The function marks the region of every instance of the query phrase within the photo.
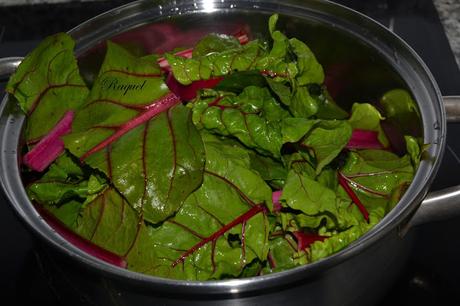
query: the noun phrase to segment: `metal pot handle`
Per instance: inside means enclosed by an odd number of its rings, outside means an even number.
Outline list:
[[[16,70],[20,63],[23,59],[22,57],[7,57],[5,58],[0,58],[0,81],[7,80],[8,77]]]
[[[428,195],[422,203],[409,224],[409,227],[437,221],[444,220],[460,216],[460,185],[451,187],[439,191],[431,192]],[[443,100],[447,116],[447,122],[454,123],[460,122],[460,96],[444,96]]]

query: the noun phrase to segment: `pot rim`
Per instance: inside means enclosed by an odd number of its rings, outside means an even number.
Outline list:
[[[427,67],[413,49],[399,37],[374,20],[358,12],[339,4],[321,0],[313,0],[307,3],[296,0],[290,0],[279,4],[274,0],[251,1],[243,0],[235,3],[249,5],[243,9],[259,9],[262,4],[267,4],[266,13],[277,12],[283,14],[292,9],[291,14],[300,17],[323,13],[327,17],[335,16],[338,27],[349,25],[359,28],[352,33],[350,29],[342,28],[351,34],[357,36],[378,51],[387,53],[383,54],[393,67],[395,61],[400,63],[398,72],[407,80],[414,77],[409,88],[425,99],[421,100],[416,99],[421,112],[424,133],[424,143],[433,142],[428,151],[435,161],[422,161],[412,183],[395,208],[384,217],[374,228],[339,252],[313,263],[301,266],[288,270],[267,275],[248,278],[212,281],[190,281],[167,279],[134,272],[110,265],[85,253],[62,238],[46,223],[34,209],[23,188],[17,163],[18,157],[15,149],[13,153],[11,142],[18,145],[20,136],[16,126],[22,126],[24,118],[17,114],[10,115],[6,118],[8,96],[5,97],[0,108],[0,127],[3,131],[0,146],[0,162],[1,166],[0,182],[11,205],[24,223],[44,240],[63,253],[90,268],[113,278],[123,280],[129,279],[134,284],[149,288],[153,286],[163,292],[175,293],[178,289],[183,293],[194,295],[228,294],[235,295],[282,285],[305,279],[339,264],[349,258],[358,254],[380,240],[413,214],[425,196],[438,169],[444,152],[446,129],[446,117],[442,102],[442,97],[435,80]],[[95,26],[118,17],[123,17],[129,21],[129,13],[145,7],[152,8],[155,4],[148,0],[139,0],[134,2],[115,8],[86,21],[67,32],[83,45],[78,52],[82,52],[90,45],[87,41],[91,40],[94,46],[94,37],[88,34],[88,30]],[[197,1],[198,6],[186,14],[207,13],[203,3],[211,1]],[[221,5],[230,6],[231,2],[212,1]],[[126,30],[143,24],[126,24]],[[392,41],[391,51],[379,49],[388,48],[387,41]],[[174,1],[176,8],[187,1]],[[421,89],[412,86],[418,79]],[[167,6],[162,2],[164,10],[175,5]],[[397,46],[400,54],[390,54],[395,51]],[[161,19],[172,15],[163,15]],[[339,18],[347,18],[346,22]],[[12,117],[15,121],[10,124]],[[409,67],[415,71],[408,71]],[[83,35],[89,35],[90,39]]]

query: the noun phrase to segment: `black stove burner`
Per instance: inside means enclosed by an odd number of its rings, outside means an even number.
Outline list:
[[[452,220],[421,226],[411,231],[409,235],[414,235],[416,243],[405,271],[380,305],[460,305],[459,281],[460,267],[457,262],[460,257],[460,239],[453,238],[460,234],[459,219]],[[399,35],[415,49],[431,70],[444,95],[460,95],[460,74],[433,3],[429,0],[407,0],[403,1],[383,0],[335,0],[377,20]],[[42,267],[43,258],[41,252],[37,252],[37,243],[29,234],[7,206],[4,199],[0,198],[0,240],[4,248],[0,255],[1,268],[0,289],[0,299],[6,301],[16,300],[15,305],[31,305],[39,303],[50,306],[61,305],[59,296],[65,293],[55,291],[52,286],[52,274]],[[40,5],[21,7],[0,7],[0,57],[26,55],[44,36],[60,31],[65,31],[77,25],[81,22],[115,6],[129,1],[116,1],[76,2],[54,5]],[[458,184],[455,174],[460,173],[460,140],[454,136],[460,134],[460,124],[448,124],[447,149],[439,172],[432,186],[434,190]],[[0,91],[6,85],[0,82]]]

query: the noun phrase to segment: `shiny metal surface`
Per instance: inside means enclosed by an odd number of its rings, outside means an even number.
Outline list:
[[[65,260],[69,273],[66,277],[101,304],[126,304],[145,305],[153,303],[178,304],[188,301],[192,304],[226,305],[235,304],[277,304],[302,298],[305,303],[332,305],[367,305],[378,299],[396,276],[404,261],[406,243],[397,234],[397,227],[413,214],[426,194],[438,168],[445,145],[446,122],[442,99],[435,81],[424,64],[411,48],[387,29],[364,16],[339,5],[320,0],[304,1],[218,1],[137,1],[94,18],[70,31],[77,42],[77,52],[85,79],[90,83],[101,60],[102,41],[109,39],[124,43],[134,43],[139,51],[150,52],[169,39],[162,34],[162,26],[174,24],[189,37],[214,31],[230,31],[242,22],[257,37],[267,37],[266,22],[270,13],[281,13],[280,25],[290,37],[295,35],[308,43],[326,69],[333,69],[334,65],[346,63],[345,72],[342,76],[347,83],[347,89],[336,99],[346,107],[351,101],[376,98],[389,88],[402,87],[410,90],[419,105],[423,123],[415,123],[414,133],[423,137],[425,143],[431,144],[428,150],[429,160],[423,161],[413,182],[397,206],[375,228],[345,249],[323,260],[287,271],[264,276],[244,279],[202,282],[180,281],[159,278],[123,270],[93,258],[70,244],[52,230],[33,208],[23,188],[19,171],[17,150],[20,144],[20,131],[25,120],[18,108],[5,97],[0,108],[0,181],[10,202],[27,226],[55,250],[66,255]],[[94,284],[101,291],[95,292],[87,287]],[[451,193],[456,199],[459,193]]]
[[[0,80],[8,78],[10,74],[12,74],[17,68],[22,60],[22,57],[8,57],[6,58],[0,58]]]
[[[444,96],[443,99],[444,106],[446,110],[447,117],[446,118],[448,122],[460,122],[460,96]]]
[[[460,216],[460,186],[452,186],[454,187],[447,188],[440,191],[432,192],[427,196],[413,218],[410,222],[410,226],[414,226],[426,223],[440,221]]]

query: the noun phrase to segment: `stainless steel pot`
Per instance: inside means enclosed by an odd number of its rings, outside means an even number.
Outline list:
[[[423,136],[424,142],[431,144],[427,152],[430,158],[422,162],[413,182],[396,207],[372,230],[340,252],[312,264],[270,275],[243,279],[202,282],[179,281],[148,276],[117,268],[92,257],[65,241],[44,221],[30,203],[22,185],[18,164],[18,154],[24,117],[12,99],[5,95],[0,107],[0,181],[2,188],[12,207],[27,227],[44,242],[45,257],[51,269],[58,275],[57,289],[66,291],[66,304],[113,305],[148,305],[173,304],[204,305],[277,305],[281,303],[323,305],[369,305],[379,300],[398,275],[405,262],[410,244],[404,237],[410,227],[421,223],[453,217],[460,214],[460,187],[454,187],[426,196],[443,156],[446,134],[446,108],[448,120],[459,120],[460,99],[448,96],[443,100],[435,81],[424,63],[408,45],[381,25],[363,15],[339,5],[321,0],[292,0],[280,2],[274,0],[244,1],[227,0],[159,1],[137,1],[100,15],[80,25],[68,32],[77,40],[77,53],[86,79],[90,81],[100,61],[101,42],[107,39],[115,39],[139,50],[151,51],[160,45],[171,43],[162,32],[163,26],[172,24],[183,33],[183,38],[214,31],[230,31],[243,23],[256,36],[266,36],[266,22],[269,15],[277,11],[282,16],[280,25],[289,36],[295,36],[307,42],[327,70],[341,67],[338,74],[347,85],[337,99],[341,103],[374,99],[390,88],[401,87],[409,90],[418,103],[422,122],[410,122],[413,133]],[[0,59],[0,75],[10,74],[18,65],[20,58]]]

